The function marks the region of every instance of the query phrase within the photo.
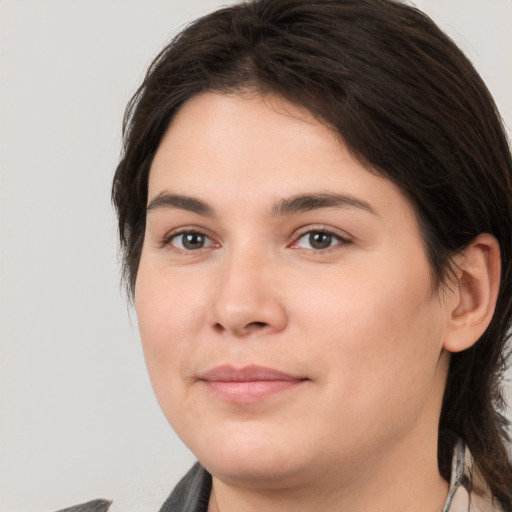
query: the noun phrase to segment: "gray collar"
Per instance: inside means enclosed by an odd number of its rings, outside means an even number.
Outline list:
[[[459,439],[456,444],[453,451],[451,475],[450,482],[450,486],[447,499],[442,511],[443,512],[449,512],[452,502],[456,492],[462,484],[464,478],[465,458],[465,444],[463,440]]]

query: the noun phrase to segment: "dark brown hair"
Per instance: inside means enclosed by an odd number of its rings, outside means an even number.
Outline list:
[[[507,334],[511,320],[512,276],[512,166],[510,150],[496,107],[484,83],[462,52],[429,18],[416,9],[392,0],[254,0],[216,11],[192,23],[161,52],[150,67],[144,81],[127,108],[124,127],[124,150],[113,183],[113,200],[117,210],[125,274],[131,293],[134,289],[145,229],[148,176],[151,162],[168,125],[180,106],[194,95],[207,91],[233,92],[251,89],[263,94],[272,92],[303,106],[323,122],[336,130],[359,161],[398,185],[416,208],[429,260],[438,284],[448,279],[451,258],[481,233],[492,233],[500,243],[502,263],[502,281],[495,313],[487,331],[472,348],[453,355],[440,419],[438,456],[440,472],[448,481],[453,447],[458,436],[463,438],[471,450],[478,471],[505,511],[512,511],[512,466],[506,450],[508,424],[504,416],[501,383],[504,371]]]

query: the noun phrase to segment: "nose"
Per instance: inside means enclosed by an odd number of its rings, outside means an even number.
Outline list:
[[[233,252],[224,262],[217,280],[217,288],[213,303],[213,316],[212,321],[213,327],[217,332],[230,334],[236,337],[243,337],[274,333],[283,330],[287,324],[287,316],[281,295],[282,290],[278,290],[278,275],[279,271],[269,258],[248,249]]]

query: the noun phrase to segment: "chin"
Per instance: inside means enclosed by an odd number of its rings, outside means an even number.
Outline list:
[[[225,458],[211,462],[207,461],[201,461],[209,473],[214,477],[229,485],[246,487],[256,489],[281,489],[298,485],[301,482],[306,480],[304,466],[299,464],[295,466],[291,461],[287,461],[286,464],[281,462],[270,454],[271,456],[255,458],[244,458],[239,456],[235,458]]]
[[[244,432],[241,427],[236,431],[225,431],[215,438],[208,436],[203,437],[201,442],[191,447],[199,462],[215,477],[226,483],[254,487],[276,488],[286,486],[300,478],[304,468],[309,466],[306,455],[301,449],[296,447],[283,432],[278,436],[264,430],[248,429]]]

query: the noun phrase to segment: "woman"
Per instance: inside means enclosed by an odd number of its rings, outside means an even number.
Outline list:
[[[392,0],[258,0],[220,10],[194,22],[159,54],[126,111],[124,153],[114,178],[113,199],[118,213],[127,282],[134,297],[147,365],[157,398],[168,421],[199,460],[170,496],[161,511],[228,511],[512,510],[512,472],[500,385],[511,311],[512,166],[509,147],[493,102],[483,82],[460,51],[424,14]]]

